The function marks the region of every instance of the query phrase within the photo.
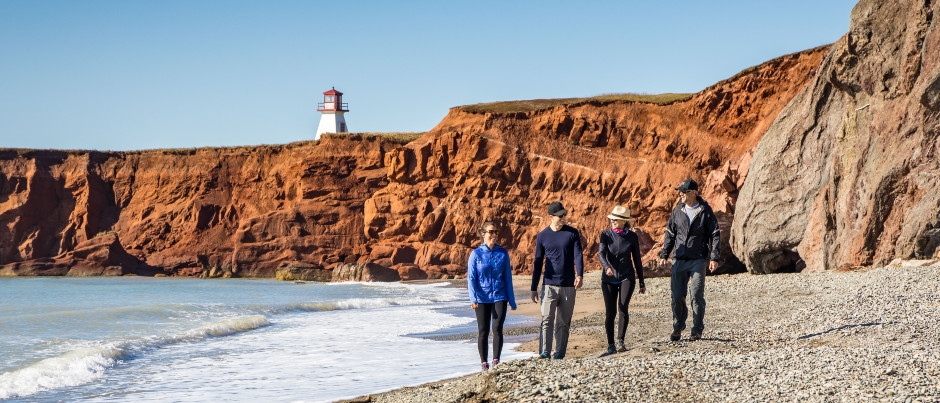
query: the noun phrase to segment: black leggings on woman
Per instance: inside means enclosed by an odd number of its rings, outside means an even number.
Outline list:
[[[635,281],[630,278],[618,284],[606,283],[602,283],[602,291],[604,299],[606,314],[605,327],[608,344],[613,346],[614,342],[614,320],[619,312],[618,340],[623,340],[629,323],[629,315],[628,310],[630,301],[634,291]]]
[[[507,301],[499,301],[494,303],[480,303],[475,310],[478,326],[478,346],[481,362],[487,362],[488,342],[491,324],[492,322],[493,342],[493,358],[499,360],[503,342],[503,325],[506,318],[507,308]]]

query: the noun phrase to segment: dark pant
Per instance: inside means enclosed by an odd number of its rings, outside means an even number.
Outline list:
[[[686,303],[686,296],[688,292],[692,294],[691,304],[692,308],[692,333],[702,334],[704,328],[705,300],[704,293],[705,269],[709,263],[709,258],[693,260],[675,260],[672,268],[671,279],[673,323],[673,331],[680,332],[685,329],[688,310]]]
[[[628,309],[630,301],[634,292],[635,284],[635,280],[629,279],[617,284],[607,283],[601,284],[606,312],[605,328],[607,337],[608,344],[614,344],[614,323],[615,317],[619,318],[618,323],[618,327],[617,340],[623,340],[629,323],[629,314]]]
[[[503,325],[506,318],[507,308],[507,301],[499,301],[494,303],[480,303],[475,310],[478,326],[478,348],[481,362],[487,362],[488,342],[491,324],[492,322],[493,342],[493,358],[499,360],[503,342]]]

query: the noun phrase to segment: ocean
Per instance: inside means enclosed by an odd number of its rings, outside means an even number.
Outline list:
[[[244,402],[327,402],[465,375],[480,371],[475,340],[446,340],[437,336],[475,332],[476,324],[465,287],[445,282],[409,283],[302,283],[241,279],[211,280],[129,277],[81,278],[0,278],[0,400],[15,402],[196,402],[213,401]],[[519,345],[508,341],[503,350],[502,361],[532,356],[512,350]],[[515,315],[510,311],[506,326],[534,323],[534,318]]]

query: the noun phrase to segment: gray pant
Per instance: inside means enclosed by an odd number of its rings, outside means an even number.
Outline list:
[[[540,298],[541,302],[540,308],[542,319],[541,323],[540,352],[547,352],[551,351],[554,358],[561,358],[565,357],[571,320],[575,303],[576,291],[574,287],[566,287],[547,285],[543,285]],[[554,350],[552,351],[553,337],[557,343]]]
[[[671,279],[671,284],[673,323],[673,331],[680,332],[685,329],[688,312],[685,299],[688,292],[692,294],[691,304],[692,308],[692,333],[702,334],[704,327],[704,317],[706,304],[704,294],[705,269],[709,263],[709,258],[693,260],[682,260],[676,259],[672,266]]]

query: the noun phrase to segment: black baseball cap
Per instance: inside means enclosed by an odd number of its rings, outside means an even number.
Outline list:
[[[555,216],[563,216],[567,214],[567,211],[564,207],[561,202],[555,201],[550,203],[548,207],[548,214]]]
[[[696,192],[699,188],[698,184],[693,179],[689,178],[684,181],[677,187],[675,189],[680,191],[684,193],[685,192],[692,190],[696,190]]]

